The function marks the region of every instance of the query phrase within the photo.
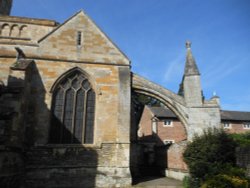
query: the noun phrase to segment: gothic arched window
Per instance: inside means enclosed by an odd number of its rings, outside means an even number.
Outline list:
[[[93,143],[94,122],[95,100],[95,93],[90,84],[87,78],[79,71],[75,71],[60,81],[56,86],[53,93],[52,108],[52,118],[50,134],[50,143],[61,144],[75,144],[80,143],[85,144],[89,144]]]

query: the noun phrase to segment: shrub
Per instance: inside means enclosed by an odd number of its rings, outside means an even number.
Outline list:
[[[201,187],[202,188],[233,188],[233,186],[231,182],[226,178],[222,175],[219,175],[215,176],[211,178],[206,181],[205,182]]]
[[[230,165],[224,165],[224,166],[221,170],[221,174],[226,174],[233,177],[238,177],[244,179],[246,178],[245,174],[246,172],[244,171],[246,170],[238,167],[233,167]]]
[[[185,176],[187,177],[184,177],[183,182],[183,188],[200,188],[200,183],[199,179],[190,177],[189,176]]]
[[[248,181],[244,179],[238,178],[240,177],[231,176],[224,174],[220,174],[211,178],[206,181],[205,182],[201,187],[202,188],[248,188]]]
[[[235,163],[235,151],[236,145],[233,139],[226,134],[223,130],[215,129],[209,129],[205,131],[204,130],[204,134],[200,136],[195,136],[192,142],[188,144],[186,149],[183,154],[184,160],[187,164],[192,178],[199,178],[200,182],[205,180],[205,179],[215,175],[219,174],[226,164],[229,166],[233,166]]]
[[[183,182],[183,188],[189,188],[190,187],[189,184],[190,184],[189,181],[189,177],[187,176],[185,176],[182,182]]]
[[[244,146],[242,147],[246,146],[250,146],[250,131],[248,131],[248,132],[240,134],[236,134],[235,132],[235,134],[231,134],[230,137],[232,137],[232,139],[240,146]]]

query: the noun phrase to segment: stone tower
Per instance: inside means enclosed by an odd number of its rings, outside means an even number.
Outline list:
[[[0,15],[10,15],[12,4],[12,0],[0,0]]]
[[[187,51],[185,68],[184,73],[182,84],[183,90],[183,95],[187,106],[192,107],[197,107],[202,105],[202,97],[203,99],[201,86],[200,79],[200,74],[194,58],[193,57],[191,50],[191,42],[187,41],[186,44]]]

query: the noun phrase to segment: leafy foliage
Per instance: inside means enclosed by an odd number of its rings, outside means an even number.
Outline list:
[[[248,132],[240,134],[236,134],[235,132],[235,134],[231,134],[230,137],[232,137],[232,138],[238,145],[243,146],[250,146],[250,131],[248,131]]]
[[[187,176],[185,176],[183,180],[183,188],[200,188],[200,183],[199,179]]]
[[[222,130],[216,129],[209,129],[205,131],[203,135],[194,137],[193,142],[189,143],[183,155],[184,156],[184,160],[188,165],[191,177],[187,180],[185,180],[185,187],[190,188],[198,187],[207,188],[247,188],[249,183],[249,182],[245,175],[245,170],[236,166],[236,161],[235,150],[238,145],[237,142],[244,140],[249,139],[250,134],[239,135],[235,135],[231,136],[226,133]]]
[[[190,172],[191,176],[195,177],[201,180],[203,180],[208,177],[219,173],[225,164],[229,164],[234,165],[236,160],[235,155],[235,149],[236,145],[233,139],[228,136],[223,130],[213,129],[209,129],[205,131],[204,130],[204,134],[200,136],[195,136],[192,143],[189,143],[183,155],[185,161],[189,167]]]
[[[240,178],[235,176],[231,176],[224,174],[219,174],[207,180],[201,187],[202,188],[215,188],[213,187],[220,188],[248,188],[248,181],[245,179]]]
[[[142,113],[145,105],[152,106],[160,106],[163,104],[158,100],[156,99],[146,95],[134,92],[132,92],[132,103],[133,111],[135,119],[135,124],[138,125],[141,118]]]
[[[134,92],[132,94],[133,100],[132,98],[133,102],[139,103],[141,105],[156,106],[160,106],[162,105],[160,101],[152,97],[142,94]]]

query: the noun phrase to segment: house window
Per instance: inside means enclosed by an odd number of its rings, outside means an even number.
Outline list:
[[[230,129],[231,128],[231,124],[228,122],[224,122],[223,124],[223,128],[226,129]]]
[[[80,46],[82,45],[82,33],[83,32],[79,31],[77,33],[77,45]]]
[[[244,123],[243,126],[244,129],[250,129],[250,123]]]
[[[163,126],[166,127],[172,127],[173,125],[172,124],[172,120],[166,120],[162,121],[164,122]]]
[[[95,93],[86,77],[79,71],[76,71],[71,74],[62,80],[58,84],[55,88],[53,93],[52,106],[52,117],[50,135],[50,143],[61,144],[89,144],[93,143],[94,122],[95,100]]]
[[[170,145],[176,142],[173,140],[163,140],[164,144],[166,145]]]

